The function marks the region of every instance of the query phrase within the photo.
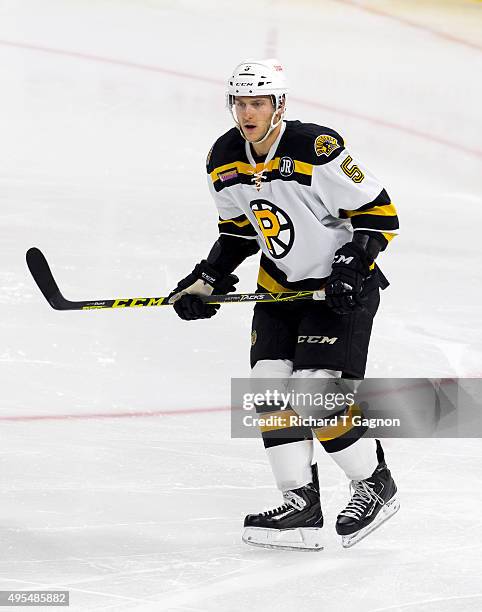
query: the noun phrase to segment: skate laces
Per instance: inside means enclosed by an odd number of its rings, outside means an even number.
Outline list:
[[[270,517],[284,512],[292,508],[292,507],[289,503],[285,503],[280,506],[267,511],[261,513],[262,515],[263,516]]]
[[[286,501],[280,506],[270,510],[263,512],[262,515],[268,517],[278,514],[282,513],[291,509],[302,510],[308,503],[301,497],[291,491],[287,491],[283,493],[283,497]]]
[[[353,489],[353,494],[352,498],[345,509],[339,514],[348,517],[358,519],[363,513],[370,501],[375,501],[383,505],[385,502],[383,498],[377,494],[373,488],[374,484],[373,482],[366,480],[360,481],[352,481],[350,484],[350,494]]]

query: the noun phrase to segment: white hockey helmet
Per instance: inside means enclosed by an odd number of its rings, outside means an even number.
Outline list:
[[[274,109],[270,127],[265,135],[257,143],[263,142],[282,120],[286,106],[286,95],[288,91],[287,82],[282,64],[274,58],[260,60],[248,59],[237,65],[229,79],[226,97],[227,105],[242,136],[244,135],[239,125],[234,108],[235,96],[251,96],[251,97],[268,95],[272,97]],[[275,115],[282,108],[278,121],[274,122]]]

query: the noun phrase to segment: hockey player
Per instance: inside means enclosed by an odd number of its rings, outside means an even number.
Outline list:
[[[217,140],[207,156],[207,179],[219,216],[219,237],[208,255],[170,293],[176,313],[184,320],[211,318],[220,306],[205,304],[198,295],[222,294],[234,290],[238,278],[232,273],[244,259],[261,250],[258,290],[271,292],[326,289],[326,300],[255,305],[252,328],[251,366],[253,379],[306,379],[363,378],[373,319],[379,304],[379,289],[389,285],[374,262],[398,230],[397,214],[383,185],[355,158],[350,155],[341,136],[332,129],[315,124],[284,120],[287,88],[283,67],[277,60],[247,60],[236,67],[228,82],[227,103],[236,125]],[[243,540],[250,544],[278,548],[321,549],[320,532],[323,522],[316,464],[313,466],[313,434],[350,480],[351,500],[337,518],[336,529],[345,547],[353,545],[398,510],[396,486],[386,465],[380,441],[363,437],[366,428],[354,426],[348,418],[344,427],[314,429],[297,427],[262,430],[262,437],[278,488],[283,492],[284,504],[270,511],[246,516]],[[304,342],[308,336],[335,338],[332,342]]]

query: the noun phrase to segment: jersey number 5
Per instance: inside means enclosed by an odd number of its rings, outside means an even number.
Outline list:
[[[342,163],[341,167],[343,171],[353,182],[357,183],[361,183],[365,177],[365,176],[358,166],[354,163],[350,168],[350,163],[354,160],[349,154]]]

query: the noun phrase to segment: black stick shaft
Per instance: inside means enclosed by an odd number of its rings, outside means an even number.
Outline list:
[[[118,308],[129,308],[171,306],[167,296],[155,297],[137,297],[72,301],[66,299],[62,294],[55,280],[45,257],[38,248],[32,247],[27,251],[26,258],[28,267],[38,287],[50,305],[57,310],[84,310]],[[245,293],[221,295],[200,296],[206,303],[213,304],[239,303],[248,302],[254,303],[261,302],[279,302],[316,299],[323,299],[323,291],[293,291],[291,292],[267,293]]]

